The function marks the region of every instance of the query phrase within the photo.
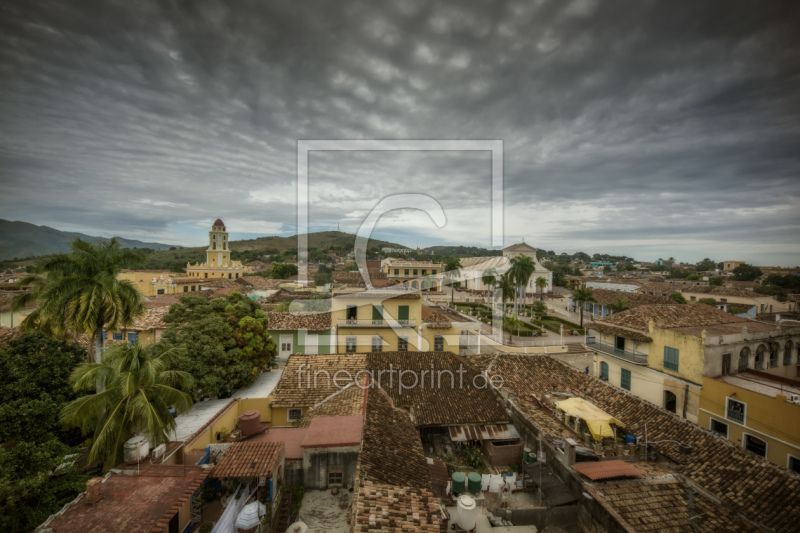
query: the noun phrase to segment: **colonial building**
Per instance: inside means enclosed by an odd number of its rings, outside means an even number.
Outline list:
[[[513,265],[512,260],[523,255],[531,258],[535,266],[535,270],[529,279],[525,289],[526,296],[534,296],[540,292],[536,285],[536,280],[540,277],[544,278],[548,284],[542,290],[543,294],[551,291],[553,286],[552,272],[545,268],[538,260],[536,254],[537,250],[524,242],[509,246],[503,250],[503,255],[499,256],[464,258],[460,260],[462,267],[454,281],[461,282],[461,287],[468,290],[481,292],[490,289],[482,281],[483,274],[486,270],[494,269],[496,278],[508,272]]]
[[[187,263],[186,271],[189,278],[217,278],[238,279],[246,272],[251,272],[252,268],[244,265],[239,261],[232,260],[227,231],[223,221],[216,219],[209,234],[209,245],[207,249],[207,262],[192,265]]]
[[[444,270],[444,265],[440,263],[435,263],[424,261],[412,261],[392,259],[383,260],[382,272],[386,275],[387,279],[403,283],[410,289],[419,290],[439,290],[441,287],[441,275]]]
[[[204,281],[195,277],[174,277],[168,270],[123,270],[116,276],[120,280],[127,280],[134,284],[138,291],[145,297],[152,297],[162,295],[191,293],[202,290],[202,286]]]

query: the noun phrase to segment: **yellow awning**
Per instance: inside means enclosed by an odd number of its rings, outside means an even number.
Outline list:
[[[586,423],[594,439],[599,440],[604,437],[614,437],[614,432],[610,425],[613,424],[621,428],[625,428],[625,425],[595,405],[581,398],[574,397],[556,403],[556,407],[571,416],[578,417]]]

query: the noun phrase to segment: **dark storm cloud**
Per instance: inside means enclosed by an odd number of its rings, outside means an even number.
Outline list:
[[[502,139],[505,144],[506,233],[510,242],[523,236],[561,250],[625,247],[638,240],[646,253],[702,258],[711,243],[735,244],[737,257],[763,263],[800,253],[799,180],[800,55],[797,51],[800,8],[796,2],[508,2],[44,2],[3,2],[0,19],[0,218],[182,242],[194,225],[201,240],[207,223],[220,215],[234,231],[276,233],[295,226],[295,152],[297,139]],[[311,156],[312,226],[356,230],[361,217],[385,194],[425,191],[440,200],[450,221],[442,233],[431,233],[431,221],[405,213],[388,214],[383,224],[402,224],[411,244],[438,241],[469,243],[487,234],[489,166],[486,154],[315,153]]]

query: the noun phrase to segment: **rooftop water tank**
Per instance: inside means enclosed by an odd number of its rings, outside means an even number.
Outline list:
[[[476,472],[470,472],[468,475],[468,488],[470,493],[477,494],[481,493],[481,482],[482,480],[481,475]]]
[[[463,495],[458,498],[457,505],[457,510],[456,523],[462,530],[469,531],[476,527],[476,503],[474,499],[467,495]]]
[[[255,435],[260,429],[260,412],[256,410],[251,410],[243,413],[239,418],[239,427],[244,437]]]
[[[456,494],[462,494],[466,492],[466,475],[462,472],[454,472],[452,476],[452,492]]]
[[[144,459],[149,453],[149,443],[145,436],[139,435],[127,440],[124,445],[124,461],[127,463],[137,463]]]

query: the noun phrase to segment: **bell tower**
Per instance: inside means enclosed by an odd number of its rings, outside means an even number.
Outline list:
[[[228,245],[228,234],[222,219],[216,219],[209,234],[209,245],[207,249],[207,265],[211,267],[226,267],[230,266],[230,251]]]

